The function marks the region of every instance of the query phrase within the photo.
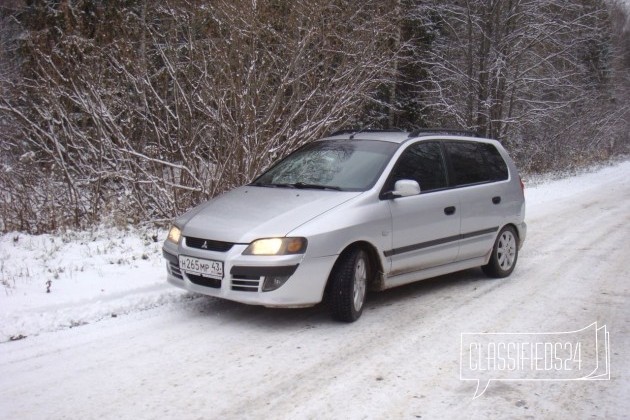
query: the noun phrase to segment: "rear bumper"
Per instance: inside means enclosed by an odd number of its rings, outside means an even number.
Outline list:
[[[518,249],[520,250],[522,247],[526,238],[527,234],[527,225],[524,221],[521,223],[516,225],[517,227],[519,240]]]

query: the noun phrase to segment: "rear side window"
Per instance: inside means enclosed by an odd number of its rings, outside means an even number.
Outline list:
[[[508,179],[508,171],[506,163],[494,145],[486,143],[480,143],[478,146],[481,150],[486,162],[487,168],[489,172],[490,181],[500,181]]]
[[[440,144],[436,142],[419,142],[408,147],[403,153],[396,164],[391,181],[390,189],[393,189],[394,183],[399,180],[406,179],[417,181],[420,186],[422,192],[426,192],[447,187],[446,168],[441,149]]]
[[[507,165],[498,151],[493,145],[486,143],[467,142],[463,141],[455,142],[444,142],[454,173],[453,185],[457,186],[487,182],[504,180],[508,178]]]

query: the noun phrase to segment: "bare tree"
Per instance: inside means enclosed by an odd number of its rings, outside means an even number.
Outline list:
[[[606,101],[605,92],[610,74],[610,26],[607,5],[598,1],[565,2],[557,0],[470,0],[445,3],[430,0],[421,2],[410,9],[412,18],[424,26],[433,39],[429,47],[417,59],[417,64],[426,70],[426,79],[418,82],[419,92],[424,98],[425,110],[440,124],[453,124],[480,132],[485,135],[505,140],[517,153],[525,165],[534,165],[544,156],[558,156],[559,151],[549,149],[578,150],[587,145],[575,142],[567,130],[558,128],[573,123],[577,132],[584,132],[584,114],[597,102],[595,119],[604,118],[598,112]],[[578,138],[588,142],[588,138],[582,134]]]
[[[246,182],[286,153],[334,128],[357,123],[378,126],[459,126],[501,139],[526,171],[538,171],[578,164],[628,151],[630,75],[628,11],[622,0],[580,0],[569,2],[558,0],[366,0],[313,0],[305,3],[288,0],[165,0],[155,4],[142,0],[35,0],[4,2],[0,7],[0,202],[1,229],[44,231],[70,225],[82,227],[111,218],[121,222],[164,221],[205,199]]]
[[[370,1],[359,4],[346,0],[317,0],[310,2],[272,1],[222,1],[209,3],[168,0],[148,9],[142,0],[132,7],[88,1],[66,1],[59,3],[42,2],[28,10],[27,17],[41,26],[52,25],[53,32],[29,32],[30,38],[22,45],[31,61],[23,73],[16,94],[0,99],[0,113],[18,124],[21,149],[29,156],[28,169],[23,161],[21,170],[36,170],[50,183],[51,199],[30,195],[40,203],[29,207],[43,209],[43,202],[52,201],[55,211],[45,213],[51,220],[43,221],[32,212],[18,227],[35,230],[68,223],[78,226],[99,221],[109,211],[132,221],[167,219],[204,199],[250,180],[265,167],[294,148],[320,136],[332,127],[341,125],[371,100],[373,90],[390,76],[393,53],[389,39],[396,29],[388,2]],[[5,226],[16,221],[15,214],[6,216]]]

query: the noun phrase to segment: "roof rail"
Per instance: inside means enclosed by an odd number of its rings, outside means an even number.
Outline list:
[[[327,135],[330,136],[341,135],[346,134],[350,134],[354,133],[358,131],[358,129],[342,129],[333,132]]]
[[[335,131],[327,136],[331,136],[347,134],[370,133],[384,132],[397,133],[403,133],[404,131],[396,128],[392,129],[384,129],[358,128],[350,129],[343,129]]]
[[[420,129],[417,129],[410,132],[409,137],[416,137],[434,135],[444,134],[451,135],[458,135],[472,137],[480,137],[479,134],[473,131],[460,129],[455,129],[433,128],[424,128]]]

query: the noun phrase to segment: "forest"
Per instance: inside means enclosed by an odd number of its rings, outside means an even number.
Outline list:
[[[82,229],[103,223],[126,224],[165,223],[200,202],[249,181],[268,166],[296,148],[336,130],[348,128],[412,129],[430,127],[461,128],[501,141],[526,175],[569,170],[625,156],[630,152],[630,4],[622,0],[166,0],[2,0],[0,6],[0,230],[40,233],[66,228]]]

